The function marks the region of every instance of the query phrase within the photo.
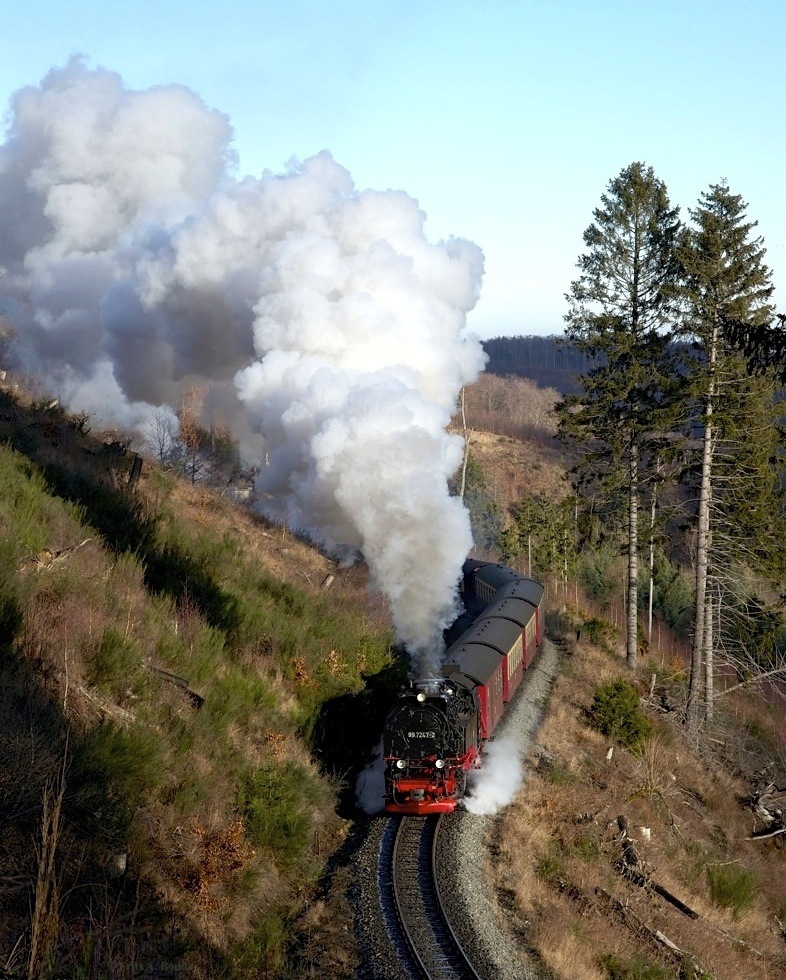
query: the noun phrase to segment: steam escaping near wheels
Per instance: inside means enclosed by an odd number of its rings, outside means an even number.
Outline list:
[[[446,482],[462,461],[463,440],[445,431],[462,386],[475,380],[486,360],[479,341],[465,334],[466,316],[479,296],[484,257],[477,245],[458,239],[429,244],[419,203],[402,191],[359,190],[346,170],[326,150],[277,172],[236,179],[231,122],[188,89],[175,84],[131,91],[117,74],[76,57],[12,96],[6,142],[0,148],[0,206],[5,217],[0,236],[0,311],[17,333],[17,364],[43,375],[71,409],[97,413],[104,422],[144,428],[164,408],[173,415],[188,387],[206,386],[214,416],[231,425],[248,459],[260,464],[255,503],[261,512],[302,532],[337,557],[365,556],[375,584],[387,596],[396,633],[429,671],[440,657],[442,629],[453,617],[461,564],[471,548],[470,522],[461,502],[449,496]]]
[[[462,801],[464,808],[474,815],[494,814],[511,803],[522,784],[524,774],[523,761],[517,738],[513,736],[502,736],[487,744],[484,751],[482,768],[469,772],[467,794]]]
[[[355,802],[359,809],[370,815],[379,813],[383,810],[385,799],[385,761],[383,755],[383,747],[381,739],[365,768],[358,775],[355,786]]]

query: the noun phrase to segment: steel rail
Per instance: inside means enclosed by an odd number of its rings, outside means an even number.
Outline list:
[[[392,850],[392,889],[397,918],[408,949],[407,961],[416,964],[415,971],[407,963],[407,969],[421,980],[482,980],[467,956],[452,927],[441,896],[437,878],[437,845],[442,817],[401,817]]]

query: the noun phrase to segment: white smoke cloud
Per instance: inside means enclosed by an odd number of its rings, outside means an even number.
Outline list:
[[[465,808],[473,814],[494,814],[512,802],[522,783],[524,773],[522,756],[517,739],[513,736],[505,736],[486,743],[483,754],[483,764],[481,770],[471,770],[468,776],[468,791],[462,802]]]
[[[163,404],[175,406],[185,387],[203,382],[240,432],[244,423],[263,438],[267,461],[259,479],[258,504],[263,513],[286,520],[335,554],[363,553],[378,586],[387,595],[397,633],[412,651],[428,659],[438,651],[440,629],[451,619],[461,563],[472,546],[468,518],[461,503],[448,495],[447,480],[461,462],[462,441],[445,430],[462,386],[475,380],[485,361],[479,341],[464,335],[466,315],[478,298],[483,262],[481,250],[465,240],[429,244],[419,204],[403,192],[357,190],[348,171],[324,151],[282,173],[233,179],[230,122],[183,86],[161,86],[143,92],[129,90],[115,73],[75,59],[13,96],[7,140],[0,148],[0,268],[0,310],[16,327],[26,367],[57,379],[74,408],[100,409],[107,421],[141,422]]]
[[[24,366],[45,376],[71,379],[65,393],[74,406],[93,381],[105,387],[108,374],[116,380],[119,397],[104,403],[102,415],[106,420],[130,423],[146,409],[133,403],[177,402],[178,380],[196,373],[170,338],[179,325],[185,335],[190,328],[144,303],[139,272],[159,262],[169,237],[221,188],[233,157],[230,147],[232,130],[225,116],[207,108],[194,93],[181,86],[161,86],[144,92],[127,90],[119,76],[105,69],[88,70],[81,58],[75,57],[63,68],[52,70],[37,87],[28,86],[12,96],[7,140],[0,148],[0,265],[4,273],[0,286],[1,309],[17,330]],[[239,358],[225,373],[228,378],[243,363]],[[251,350],[250,336],[244,344],[247,356]]]

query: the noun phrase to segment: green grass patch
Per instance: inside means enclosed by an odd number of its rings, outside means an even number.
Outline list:
[[[552,883],[558,880],[562,876],[564,871],[563,862],[563,857],[560,849],[556,843],[552,840],[546,853],[538,863],[535,869],[535,873],[540,880],[548,883]]]
[[[47,547],[56,548],[71,536],[78,534],[81,523],[82,513],[79,508],[52,495],[38,467],[25,457],[8,446],[0,444],[0,526],[14,529],[12,535],[4,536],[6,547],[12,550],[16,562],[26,557],[33,557]]]
[[[673,980],[675,974],[666,967],[653,963],[640,954],[635,955],[628,960],[612,953],[599,956],[599,965],[608,980]]]
[[[249,838],[253,844],[268,851],[279,866],[286,867],[301,862],[308,851],[311,843],[313,808],[327,801],[327,789],[319,783],[316,777],[292,760],[277,766],[268,766],[247,770],[241,780],[238,795],[238,805],[243,816]]]
[[[735,863],[727,864],[711,864],[707,866],[706,873],[710,896],[715,905],[730,909],[735,919],[739,917],[752,906],[756,894],[757,878],[755,873]]]
[[[563,762],[554,760],[548,763],[545,768],[547,777],[550,783],[557,786],[567,786],[576,783],[576,774]]]
[[[570,854],[577,857],[587,862],[593,862],[599,859],[601,853],[599,842],[596,836],[591,833],[587,833],[580,836],[577,841],[570,846]]]

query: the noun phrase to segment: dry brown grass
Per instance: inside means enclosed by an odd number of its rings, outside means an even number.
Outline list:
[[[605,975],[598,967],[593,954],[591,942],[591,934],[578,915],[571,924],[569,930],[565,931],[558,915],[544,916],[533,931],[533,941],[542,954],[543,962],[554,975],[560,977],[570,977],[574,980],[604,980]]]
[[[533,771],[514,804],[499,819],[498,857],[493,868],[497,887],[514,893],[519,918],[530,923],[528,939],[557,980],[594,980],[603,976],[598,957],[611,952],[626,960],[639,953],[678,976],[679,961],[638,927],[662,932],[718,980],[769,980],[786,972],[786,947],[776,919],[786,894],[786,850],[780,840],[749,842],[754,816],[740,805],[747,786],[691,751],[677,725],[650,711],[657,733],[637,757],[617,745],[608,759],[609,741],[586,725],[585,714],[597,686],[624,672],[622,658],[581,643],[556,682],[531,767]],[[733,862],[757,874],[755,900],[738,917],[710,901],[706,866]],[[617,816],[625,814],[645,872],[699,914],[695,921],[655,894],[625,879],[615,867],[621,856]],[[623,918],[604,893],[628,910]]]
[[[556,451],[549,453],[503,435],[478,431],[471,434],[470,441],[470,453],[482,469],[487,494],[505,511],[512,505],[517,503],[526,495],[544,495],[555,498],[569,493],[569,486],[564,480],[564,464]]]
[[[545,495],[553,498],[565,495],[569,491],[564,479],[565,465],[564,455],[555,440],[556,422],[553,409],[560,396],[554,389],[541,389],[531,380],[520,378],[503,378],[484,374],[465,392],[465,411],[471,456],[483,472],[486,493],[499,507],[503,514],[525,496]],[[453,431],[463,432],[463,425],[460,413],[453,419]]]

